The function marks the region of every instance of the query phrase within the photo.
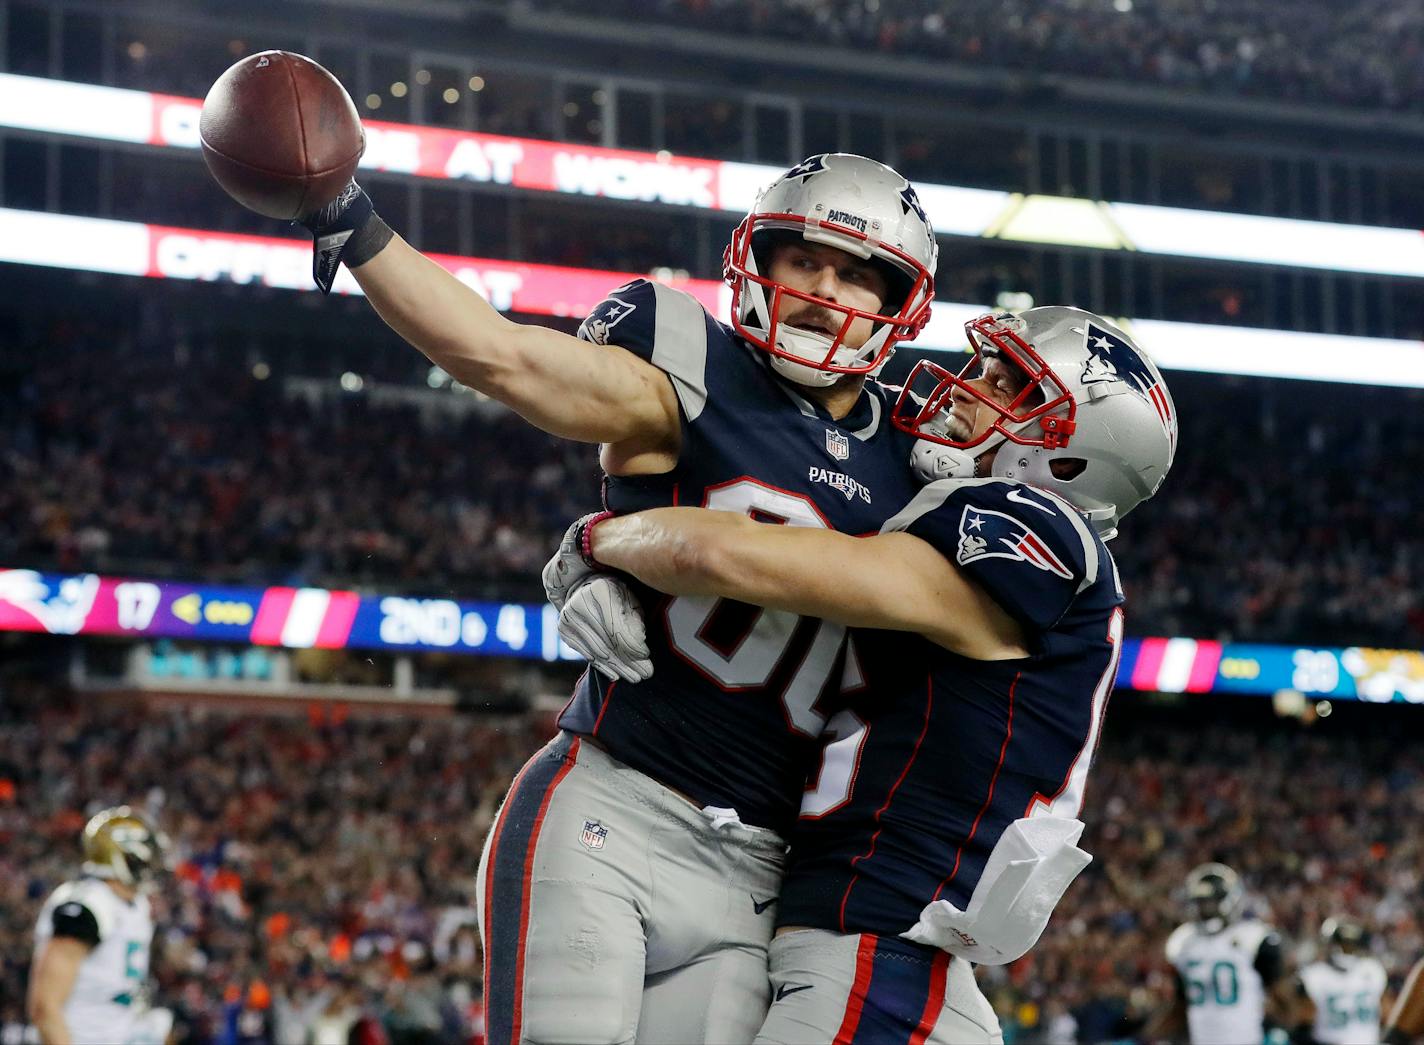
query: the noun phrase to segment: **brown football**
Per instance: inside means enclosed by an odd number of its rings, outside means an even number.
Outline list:
[[[353,175],[364,148],[364,135],[356,108],[340,82],[320,65],[303,55],[270,49],[239,60],[218,78],[204,100],[200,122],[201,149],[209,171],[226,192],[249,209],[269,217],[293,220],[335,199]]]

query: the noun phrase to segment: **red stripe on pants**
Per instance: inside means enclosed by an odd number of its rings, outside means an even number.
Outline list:
[[[865,1000],[870,986],[873,970],[875,953],[879,938],[873,934],[862,934],[857,952],[855,976],[848,1000],[842,1024],[832,1045],[850,1045],[860,1021]]]
[[[909,1039],[907,1045],[924,1045],[935,1026],[942,1010],[947,988],[947,977],[951,956],[946,952],[941,952],[934,958],[927,1002],[919,1023]]]

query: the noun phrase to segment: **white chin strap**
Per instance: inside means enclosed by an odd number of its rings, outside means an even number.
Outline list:
[[[828,387],[845,375],[836,372],[823,370],[773,353],[770,365],[784,378],[799,385],[810,387]],[[822,360],[831,347],[831,340],[814,334],[787,328],[778,331],[776,347],[782,351],[803,359]],[[843,355],[844,348],[836,354]]]
[[[964,479],[976,477],[978,459],[986,453],[990,453],[1006,441],[1004,436],[996,434],[970,450],[947,446],[927,439],[918,439],[912,451],[912,467],[923,481],[930,482],[945,478]]]
[[[943,479],[958,479],[973,478],[975,470],[976,457],[967,450],[950,447],[924,439],[918,439],[912,451],[911,465],[921,481],[928,483]]]
[[[803,360],[819,362],[825,358],[833,343],[831,338],[782,325],[778,330],[776,346],[780,351]],[[776,372],[786,379],[800,385],[812,387],[827,387],[847,376],[844,372],[830,371],[773,353],[771,363]],[[837,365],[846,366],[853,365],[878,351],[889,333],[891,327],[886,324],[884,329],[875,333],[862,349],[854,349],[844,345],[837,349],[832,361]],[[873,377],[879,371],[878,367],[867,376]]]

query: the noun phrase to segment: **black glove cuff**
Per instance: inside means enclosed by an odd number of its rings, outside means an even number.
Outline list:
[[[314,236],[313,278],[323,293],[329,293],[340,265],[344,263],[350,268],[367,262],[388,244],[394,233],[375,213],[369,196],[353,181],[339,197],[300,221]]]
[[[354,268],[365,263],[375,257],[393,238],[394,232],[373,210],[362,227],[354,232],[346,244],[340,260],[349,268]]]

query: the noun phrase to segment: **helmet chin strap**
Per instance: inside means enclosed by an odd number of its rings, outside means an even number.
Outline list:
[[[780,355],[773,354],[770,359],[771,366],[782,377],[791,382],[804,387],[828,387],[834,384],[844,375],[837,372],[822,370]],[[784,349],[788,346],[779,338],[778,345]]]
[[[997,433],[978,445],[968,449],[952,447],[924,439],[918,439],[912,453],[912,466],[923,481],[930,482],[940,479],[966,479],[979,477],[980,462],[995,452],[1007,440],[1004,435]],[[976,419],[978,407],[975,403]]]
[[[922,482],[931,482],[943,479],[960,479],[975,478],[978,456],[970,451],[947,446],[925,439],[918,439],[912,452],[912,466]]]
[[[826,370],[782,355],[772,354],[771,364],[778,374],[791,382],[808,387],[829,387],[846,376],[844,372]],[[831,339],[778,324],[776,344],[780,350],[800,359],[822,359],[831,348]],[[876,351],[889,335],[891,327],[887,324],[858,349],[843,344],[839,347],[833,360],[838,365],[851,365],[868,349]],[[876,367],[876,373],[888,360],[888,356]]]

